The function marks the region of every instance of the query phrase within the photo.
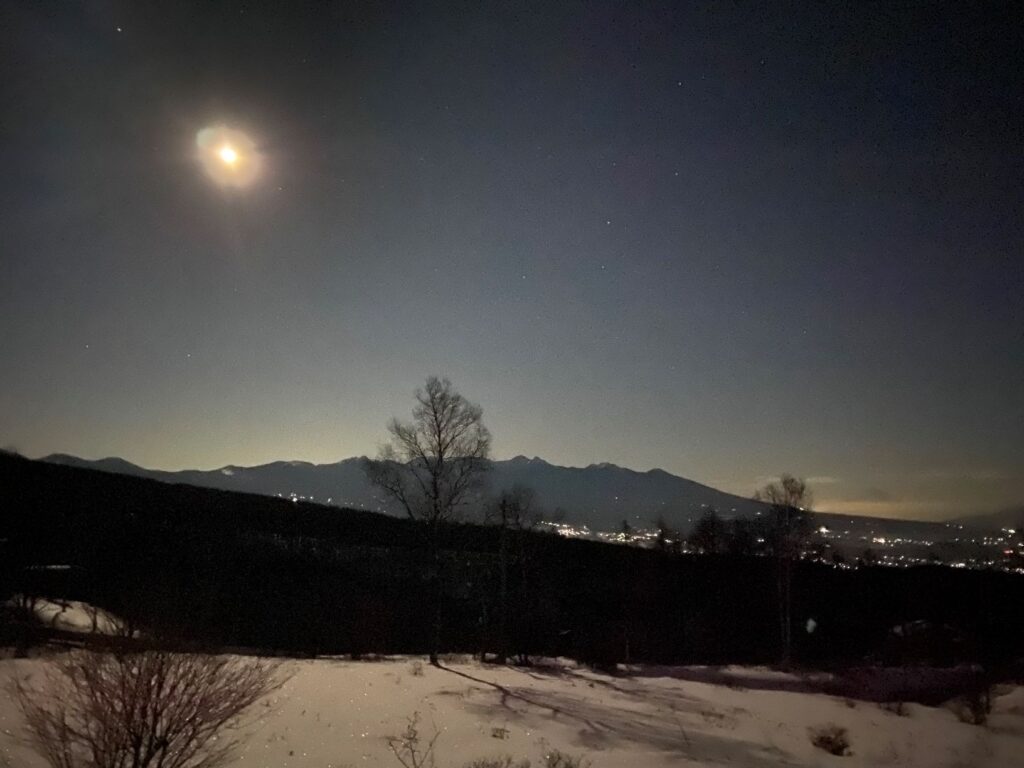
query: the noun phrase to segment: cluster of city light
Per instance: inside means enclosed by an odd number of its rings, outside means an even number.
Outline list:
[[[843,541],[859,542],[861,546],[874,545],[890,551],[880,552],[871,562],[877,566],[903,568],[932,564],[940,564],[963,569],[986,569],[995,568],[1014,573],[1024,573],[1024,569],[1010,559],[988,556],[983,557],[937,558],[936,554],[921,555],[910,552],[899,552],[897,548],[914,547],[929,549],[943,543],[925,539],[917,539],[904,536],[883,536],[870,531],[862,535],[850,536],[851,531],[835,531],[822,524],[815,529],[819,540],[835,542],[837,548],[821,552],[812,547],[800,555],[801,559],[823,563],[837,569],[848,570],[864,565],[862,557],[834,559],[833,552],[842,552]],[[640,528],[624,531],[606,531],[594,530],[584,525],[544,522],[542,526],[566,538],[578,538],[643,547],[653,547],[659,538],[656,530]],[[962,539],[964,544],[971,542],[991,548],[1001,543],[1005,537],[989,536],[978,539]],[[1000,548],[999,555],[1009,558],[1018,553],[1011,549]],[[679,551],[683,554],[691,554],[695,552],[684,540]],[[954,544],[962,541],[959,537],[952,537],[945,543]],[[764,538],[757,538],[756,542],[761,545],[766,543]],[[959,531],[959,526],[946,526]],[[1024,553],[1024,543],[1021,543],[1021,553]]]
[[[1018,542],[1019,552],[1007,547],[1007,539],[1017,532],[1013,529],[1002,529],[1003,536],[984,536],[977,538],[952,537],[944,542],[898,536],[882,536],[870,531],[863,535],[850,536],[851,530],[835,531],[822,524],[815,531],[819,540],[836,542],[839,548],[823,552],[812,546],[799,555],[802,560],[816,561],[844,571],[864,565],[861,557],[835,558],[833,553],[842,552],[841,545],[845,540],[878,546],[891,551],[879,553],[871,562],[875,565],[902,568],[928,564],[941,564],[962,569],[979,569],[998,568],[1008,572],[1024,574],[1024,569],[1012,557],[1024,554],[1024,541]],[[658,530],[643,528],[613,531],[594,530],[583,524],[543,521],[540,527],[565,538],[576,538],[643,547],[652,547],[664,542]],[[952,545],[969,543],[990,548],[999,547],[999,555],[1007,559],[969,556],[954,560],[946,556],[939,560],[934,553],[926,557],[908,553],[891,553],[892,549],[899,547],[919,547],[930,548],[943,543]],[[296,503],[303,501],[315,502],[315,497],[291,492],[275,494]],[[684,540],[677,542],[681,554],[691,554],[695,552]],[[762,545],[766,543],[764,537],[756,537],[756,543]],[[376,511],[386,512],[385,507],[378,505]],[[962,526],[946,525],[955,530],[961,530]],[[349,507],[348,502],[342,500],[336,503]],[[332,497],[327,497],[326,504],[334,503]]]

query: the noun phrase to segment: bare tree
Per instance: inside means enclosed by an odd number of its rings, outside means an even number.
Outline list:
[[[431,663],[437,664],[442,623],[441,607],[440,530],[444,523],[454,520],[480,489],[483,477],[490,466],[488,460],[491,437],[483,423],[481,407],[468,401],[454,389],[449,380],[429,377],[423,389],[417,390],[415,396],[417,403],[412,412],[412,421],[404,422],[394,419],[388,424],[389,441],[381,450],[377,460],[366,460],[365,469],[369,480],[402,508],[409,518],[422,524],[427,540],[433,608],[433,626],[430,654]]]
[[[509,653],[509,638],[510,604],[508,581],[510,564],[514,559],[525,570],[524,534],[538,525],[540,517],[535,508],[535,494],[531,489],[521,485],[517,485],[503,491],[487,511],[486,519],[499,527],[499,648],[496,661],[500,664],[506,663]],[[519,589],[525,589],[525,571]]]
[[[805,513],[812,506],[812,496],[804,480],[785,474],[777,482],[769,483],[755,493],[754,499],[769,504],[769,512],[763,526],[765,543],[776,563],[780,629],[781,661],[784,667],[790,663],[792,647],[792,574],[795,562],[800,556],[803,547],[810,535],[811,528],[809,518]]]
[[[280,685],[277,664],[264,661],[151,650],[119,654],[96,651],[78,651],[56,658],[39,679],[18,679],[10,689],[24,716],[29,744],[53,768],[213,768],[227,764],[239,741],[224,735],[239,726],[244,710]]]
[[[724,551],[727,543],[728,529],[725,523],[714,508],[708,508],[701,516],[690,535],[689,540],[690,545],[700,552],[707,554],[717,554]]]

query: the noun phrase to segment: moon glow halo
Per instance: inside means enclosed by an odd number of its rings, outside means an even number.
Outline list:
[[[263,157],[253,139],[244,132],[224,125],[204,127],[196,136],[197,156],[201,166],[208,177],[219,186],[225,187],[244,188],[249,186],[258,178],[263,165]]]

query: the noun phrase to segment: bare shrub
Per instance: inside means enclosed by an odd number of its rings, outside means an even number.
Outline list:
[[[883,702],[879,704],[880,708],[891,713],[901,717],[905,717],[909,715],[904,702],[901,699],[896,701]]]
[[[28,744],[54,768],[214,768],[227,763],[239,741],[223,734],[238,727],[244,710],[280,685],[279,665],[265,661],[164,651],[150,650],[125,653],[81,651],[54,658],[37,680],[30,677],[14,681],[10,689],[25,718]]]
[[[591,763],[580,756],[572,756],[555,749],[548,751],[543,758],[543,768],[590,768]]]
[[[955,711],[961,722],[980,726],[986,724],[992,709],[992,686],[984,685],[970,690],[956,701]]]
[[[406,728],[401,735],[387,738],[388,746],[397,761],[405,768],[436,768],[435,746],[440,734],[435,725],[432,736],[427,740],[421,735],[419,713],[415,712],[408,720]],[[540,744],[545,751],[540,768],[591,768],[591,763],[581,757],[575,757],[548,747],[543,739]],[[465,764],[463,768],[531,768],[531,762],[527,759],[518,760],[508,755],[477,759]],[[495,729],[507,733],[507,728]]]
[[[387,743],[393,755],[404,768],[435,768],[436,764],[434,752],[434,748],[440,733],[435,727],[432,737],[425,744],[421,744],[421,737],[419,731],[419,713],[415,712],[409,719],[405,730],[398,736],[388,737]]]
[[[812,744],[816,747],[836,756],[845,756],[851,754],[847,729],[832,723],[810,728],[809,730]]]
[[[420,677],[424,676],[424,667],[423,663],[419,660],[414,660],[410,665],[409,670],[410,674],[416,677]]]

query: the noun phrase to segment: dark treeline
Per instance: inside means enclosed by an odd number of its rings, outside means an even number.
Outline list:
[[[21,594],[91,601],[143,626],[216,647],[238,646],[294,654],[424,653],[429,645],[430,600],[424,540],[413,522],[377,514],[179,485],[1,456],[0,461],[0,601]],[[599,664],[627,661],[666,663],[772,662],[779,657],[777,597],[769,558],[722,555],[685,556],[516,530],[506,587],[511,617],[507,650],[513,655],[564,655]],[[923,654],[938,664],[974,660],[997,664],[1019,655],[1024,645],[1024,578],[1000,572],[970,572],[941,567],[838,569],[802,561],[793,580],[794,661],[817,664],[913,661],[907,654]],[[461,524],[442,527],[444,613],[443,650],[454,652],[498,651],[500,534],[495,527]],[[923,620],[943,629],[944,645],[913,649],[893,642],[892,626]],[[816,623],[813,633],[803,630],[808,618]]]

